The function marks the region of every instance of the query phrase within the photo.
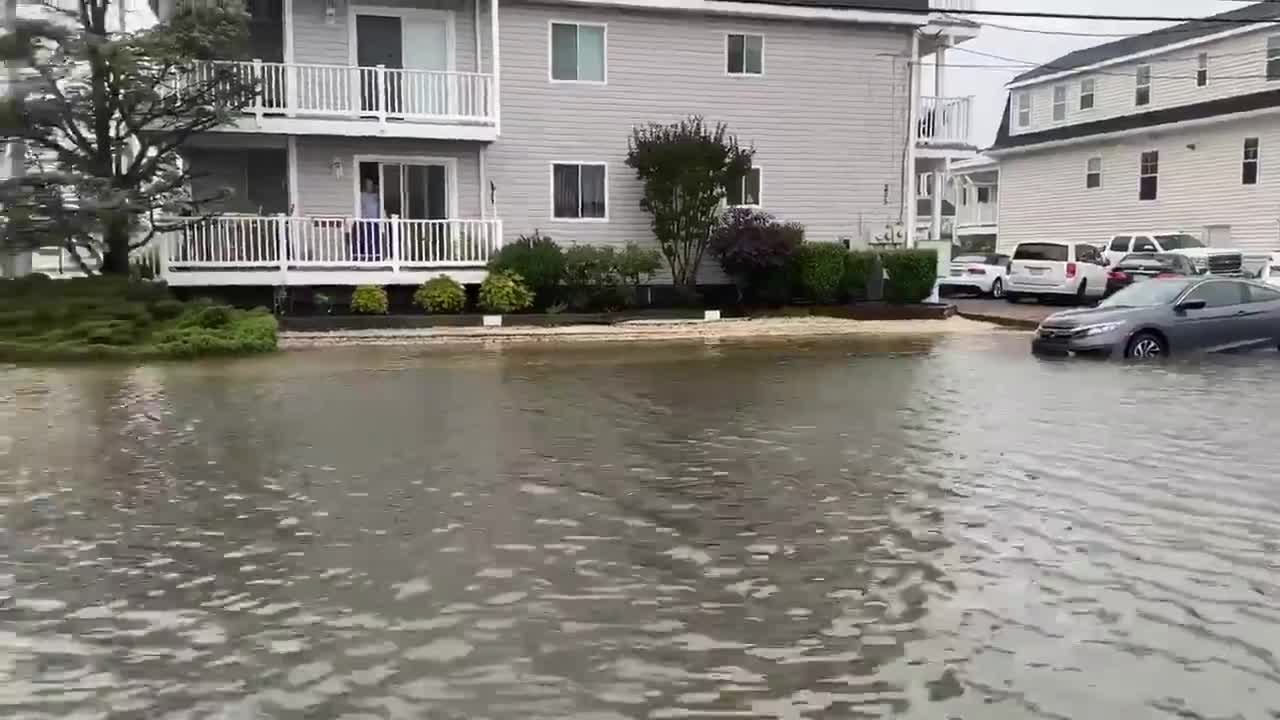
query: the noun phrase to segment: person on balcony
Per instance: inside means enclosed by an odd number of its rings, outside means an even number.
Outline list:
[[[360,218],[357,222],[354,235],[355,239],[354,260],[373,260],[380,259],[382,255],[380,237],[381,200],[375,178],[365,177],[362,181],[362,190],[360,194]]]

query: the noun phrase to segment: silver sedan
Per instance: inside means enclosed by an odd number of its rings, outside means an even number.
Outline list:
[[[1031,348],[1037,354],[1085,354],[1146,360],[1177,354],[1280,346],[1280,288],[1241,279],[1205,277],[1180,277],[1147,280],[1129,286],[1101,302],[1097,307],[1060,312],[1046,318],[1037,329]]]

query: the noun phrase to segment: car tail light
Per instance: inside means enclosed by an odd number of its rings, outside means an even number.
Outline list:
[[[1124,272],[1117,270],[1113,270],[1108,275],[1108,279],[1120,282],[1125,282],[1129,281],[1129,276]]]
[[[987,271],[983,268],[972,267],[967,269],[967,273],[975,275],[985,275]]]
[[[1074,262],[1068,262],[1066,266],[1066,277],[1070,279],[1075,277],[1077,273],[1077,264]]]

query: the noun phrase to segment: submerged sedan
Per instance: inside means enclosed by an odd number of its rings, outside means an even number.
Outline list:
[[[1247,280],[1196,276],[1153,279],[1124,288],[1092,308],[1060,312],[1046,318],[1037,329],[1031,348],[1037,354],[1085,354],[1146,360],[1175,354],[1280,346],[1280,289]]]

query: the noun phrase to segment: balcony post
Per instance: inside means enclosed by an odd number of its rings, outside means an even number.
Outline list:
[[[288,230],[289,226],[287,216],[279,215],[275,219],[275,227],[277,238],[279,268],[281,273],[282,279],[287,274],[288,266],[288,251],[289,245]]]
[[[501,134],[501,59],[500,55],[499,6],[499,0],[491,0],[491,12],[490,16],[492,43],[492,74],[491,86],[492,92],[489,99],[492,110],[496,133]]]
[[[917,145],[919,138],[920,69],[919,56],[919,32],[912,32],[907,71],[908,79],[906,154],[903,170],[902,185],[900,189],[902,230],[905,246],[909,248],[915,246],[916,202],[916,187],[915,189]]]
[[[259,58],[252,59],[252,68],[254,82],[256,86],[254,96],[254,115],[259,128],[263,122],[264,109],[264,99],[265,81],[263,67],[263,61]]]
[[[392,272],[397,275],[400,271],[401,253],[400,248],[402,235],[400,215],[396,214],[391,214],[389,222],[390,225],[388,234],[390,245],[389,253]]]
[[[166,278],[169,268],[169,255],[171,243],[171,232],[161,232],[156,234],[158,255],[157,262],[157,276],[162,280]]]
[[[375,66],[375,101],[376,115],[380,123],[385,125],[387,117],[386,99],[386,67],[382,63]]]

